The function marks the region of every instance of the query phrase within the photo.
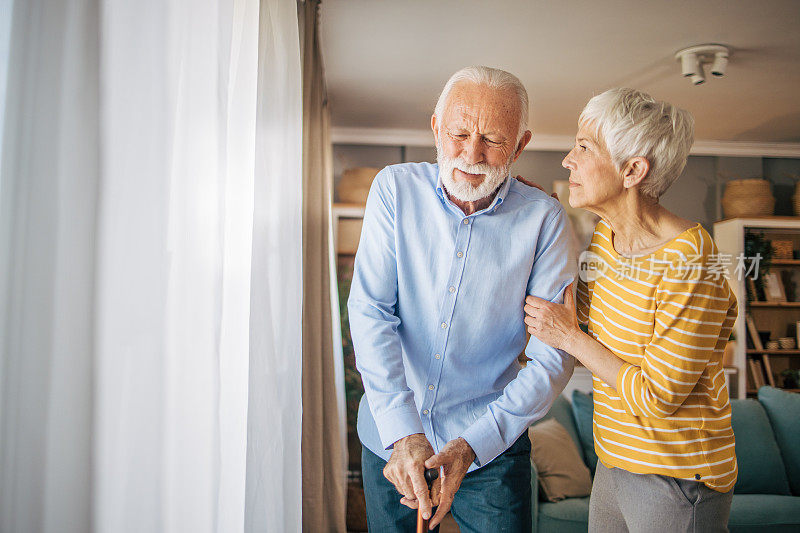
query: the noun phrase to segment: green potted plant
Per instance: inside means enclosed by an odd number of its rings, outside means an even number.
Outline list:
[[[791,389],[796,389],[800,388],[800,369],[784,369],[780,374],[783,379],[783,384],[784,388]]]
[[[759,299],[764,299],[763,275],[769,271],[773,254],[771,243],[765,236],[763,232],[748,231],[745,235],[744,251],[746,266],[746,271],[749,271],[756,257],[760,255],[760,259],[757,265],[757,272],[751,272],[749,276],[754,277],[755,284],[759,293]]]

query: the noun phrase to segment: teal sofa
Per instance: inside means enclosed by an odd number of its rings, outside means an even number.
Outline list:
[[[732,423],[736,439],[736,451],[739,470],[728,527],[732,533],[756,532],[800,532],[800,395],[769,387],[759,389],[758,400],[732,400]],[[588,527],[589,497],[569,498],[556,502],[541,501],[536,469],[532,461],[533,531],[541,533],[559,533],[586,532]],[[575,442],[584,461],[593,475],[597,460],[592,441],[592,400],[590,396],[574,390],[571,404],[561,395],[544,419],[555,418],[562,424]]]

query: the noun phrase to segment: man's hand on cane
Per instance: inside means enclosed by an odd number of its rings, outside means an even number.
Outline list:
[[[425,461],[434,455],[434,450],[424,434],[419,433],[410,435],[399,440],[394,444],[392,454],[383,471],[384,475],[404,497],[400,500],[403,505],[413,509],[421,508],[424,519],[429,519],[432,512],[432,507],[438,503],[438,497],[432,501],[429,493],[438,494],[439,480],[434,481],[433,490],[429,492],[428,486],[424,477]]]
[[[466,473],[476,456],[472,448],[465,439],[460,437],[447,443],[442,449],[440,453],[429,458],[425,463],[425,468],[443,468],[443,476],[440,476],[440,490],[434,485],[433,491],[434,499],[438,499],[438,508],[435,515],[429,523],[429,528],[432,529],[439,525],[449,511],[454,498]]]

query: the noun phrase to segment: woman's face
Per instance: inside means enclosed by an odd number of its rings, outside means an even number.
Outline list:
[[[615,167],[603,142],[598,139],[593,124],[589,123],[580,124],[576,139],[576,144],[563,160],[562,166],[570,170],[569,183],[569,204],[574,208],[585,208],[589,209],[599,206],[620,195],[624,190],[622,172]]]

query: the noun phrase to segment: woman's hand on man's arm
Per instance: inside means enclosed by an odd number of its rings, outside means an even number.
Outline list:
[[[564,303],[560,304],[529,295],[526,299],[524,310],[526,314],[525,322],[530,333],[546,344],[569,353],[577,359],[595,375],[616,390],[617,376],[624,362],[595,339],[582,331],[579,326],[571,283],[564,291]]]
[[[526,314],[525,323],[530,333],[549,346],[566,351],[566,345],[570,337],[582,332],[579,327],[572,288],[574,281],[564,289],[564,304],[559,304],[531,295],[527,295],[524,310]]]

